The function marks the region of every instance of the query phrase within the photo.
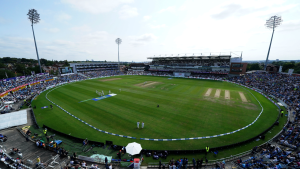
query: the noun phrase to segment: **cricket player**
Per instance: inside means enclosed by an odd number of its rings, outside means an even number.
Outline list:
[[[144,128],[144,122],[142,122],[142,128]]]
[[[139,128],[139,126],[140,122],[138,120],[137,124],[137,128]]]

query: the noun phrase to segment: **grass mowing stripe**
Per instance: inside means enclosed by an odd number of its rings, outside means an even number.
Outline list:
[[[221,133],[217,133],[215,134],[219,134]],[[242,125],[241,127],[243,127]],[[231,129],[230,131],[232,131]]]
[[[127,79],[125,75],[120,82],[122,81],[123,86],[124,90],[133,91],[134,97],[137,96],[137,100],[133,99],[128,102],[123,101],[123,104],[132,104],[132,106],[142,100],[150,96],[152,96],[148,98],[150,102],[157,99],[154,97],[162,97],[161,101],[170,106],[168,106],[169,111],[175,115],[169,117],[169,112],[164,118],[162,123],[158,121],[156,115],[146,123],[146,126],[149,122],[160,123],[157,132],[152,135],[155,136],[160,133],[167,129],[173,129],[170,127],[181,127],[187,130],[178,132],[176,129],[170,132],[165,132],[174,135],[174,133],[181,133],[182,135],[196,133],[201,131],[201,134],[210,135],[209,131],[219,131],[221,126],[222,130],[227,125],[229,125],[227,119],[233,118],[231,115],[235,115],[230,112],[230,116],[224,117],[231,110],[230,105],[224,105],[216,109],[216,103],[208,100],[203,100],[200,105],[198,100],[193,99],[197,97],[201,99],[197,93],[193,94],[191,87],[199,86],[199,91],[204,92],[203,87],[204,89],[206,85],[216,89],[222,87],[222,89],[234,90],[236,87],[231,84],[221,83],[207,82],[202,80],[184,79],[177,79],[169,81],[165,79],[167,78],[153,77],[133,76]],[[270,123],[272,119],[262,115],[261,117],[263,121],[259,118],[257,125],[255,124],[249,128],[251,131],[247,129],[234,134],[229,137],[221,137],[211,140],[193,140],[185,142],[185,149],[189,149],[193,147],[198,147],[209,143],[213,141],[215,145],[224,145],[240,140],[244,140],[251,137],[260,131],[263,131]],[[150,77],[152,81],[159,81],[164,83],[163,85],[169,88],[169,85],[176,83],[175,87],[171,90],[168,91],[155,88],[139,88],[131,85],[139,83],[141,81],[149,81]],[[143,146],[151,149],[155,149],[161,147],[162,149],[178,147],[184,143],[182,142],[157,143],[153,142],[139,141]],[[93,139],[102,140],[112,140],[116,143],[122,145],[131,141],[113,136],[106,135],[101,133],[97,133],[97,135],[93,136]],[[77,135],[81,135],[81,137],[86,137],[86,133],[91,133],[96,132],[90,128],[84,127],[81,129],[76,126],[72,126],[71,129],[78,131]],[[211,113],[218,112],[224,114],[218,118],[227,118],[220,121],[220,123],[212,125],[217,118],[215,119],[214,115],[209,116],[209,112],[211,108],[215,108]],[[58,114],[49,119],[53,119],[60,117],[59,113],[63,113],[58,110],[57,112],[45,114],[45,117],[42,118],[43,123],[49,123],[46,118],[56,114]],[[237,120],[240,120],[245,117],[249,117],[246,112],[252,112],[251,110],[247,110],[244,113],[239,115],[237,111]],[[77,100],[73,98],[68,103],[67,101],[66,105],[75,110],[73,100]],[[58,119],[56,119],[56,123],[54,127],[64,126],[64,122]],[[116,106],[112,106],[110,112],[107,113],[113,114],[113,109],[119,110],[122,104]],[[145,130],[134,131],[133,129],[129,129],[136,133],[141,135],[145,134]],[[272,116],[272,108],[266,109],[266,113],[268,116]],[[116,81],[110,81],[108,84],[112,86],[116,84],[115,88],[119,88]],[[191,116],[195,118],[192,122],[189,118],[183,118],[179,116]],[[85,83],[80,86],[83,87],[86,85],[86,87],[91,89],[92,93],[94,93],[89,85],[90,84]],[[138,111],[136,112],[140,112],[147,111],[144,109],[148,109],[147,105],[143,105],[142,111]],[[147,114],[136,114],[135,110],[135,115],[147,118]],[[63,97],[62,101],[67,100],[66,93],[60,96]],[[199,130],[199,128],[206,128],[211,126],[211,130]],[[117,131],[123,127],[120,125],[115,128]],[[175,108],[182,102],[181,109]],[[107,102],[108,105],[113,105],[113,99],[112,102]],[[265,103],[267,106],[269,103],[262,102],[263,107]],[[202,125],[198,128],[194,127],[196,123],[197,126]],[[69,129],[62,129],[68,133]],[[74,121],[71,118],[66,118],[70,121]],[[63,87],[64,88],[69,86],[74,84],[70,84]],[[85,91],[79,89],[78,93]],[[82,113],[80,111],[85,110],[81,108],[78,113]],[[99,109],[94,104],[94,109]],[[97,80],[90,80],[95,82],[97,85]],[[128,91],[128,97],[132,96]],[[123,100],[118,98],[116,101],[121,101]],[[233,124],[229,127],[233,127],[237,124]],[[178,92],[177,88],[182,91],[183,92]],[[87,105],[83,107],[89,107],[89,104],[85,104]],[[89,114],[85,116],[95,114],[95,110],[94,113]],[[118,120],[114,119],[117,122],[114,124],[118,124]],[[223,128],[223,121],[226,124]],[[101,102],[109,99],[104,99],[106,100],[99,101],[97,102]],[[135,128],[136,123],[132,124]],[[111,90],[114,90],[113,87],[110,87]],[[177,120],[175,124],[171,123]],[[179,99],[175,98],[177,97],[182,97]],[[141,104],[145,104],[148,102],[144,102]],[[238,107],[235,109],[243,109]],[[42,97],[40,96],[37,102]],[[171,100],[178,100],[175,102]],[[95,120],[94,117],[90,119]],[[123,123],[127,126],[129,124]],[[85,132],[90,130],[92,132]],[[137,81],[135,78],[133,77],[137,77]],[[134,81],[131,84],[130,81]],[[81,82],[77,83],[81,85]],[[196,103],[199,106],[195,106]],[[61,107],[65,107],[62,104]],[[85,112],[81,114],[87,114]],[[206,122],[204,124],[202,120]],[[183,124],[177,124],[181,122]],[[105,120],[109,119],[103,118]],[[38,104],[45,105],[40,103]],[[126,89],[126,85],[128,86]],[[163,115],[161,111],[161,115]],[[52,101],[56,102],[55,100]]]

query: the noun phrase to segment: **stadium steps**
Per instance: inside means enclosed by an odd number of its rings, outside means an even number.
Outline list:
[[[89,77],[84,75],[85,74],[79,73],[77,74],[86,78],[90,78]]]
[[[49,161],[52,157],[56,155],[56,153],[52,152],[49,151],[42,148],[38,148],[35,144],[34,142],[30,141],[26,142],[26,140],[22,132],[21,131],[19,132],[16,128],[12,128],[10,129],[1,130],[1,134],[5,135],[9,138],[8,139],[7,141],[1,144],[6,150],[7,153],[10,153],[10,149],[14,148],[18,148],[22,154],[22,161],[24,161],[25,165],[29,166],[30,167],[34,167],[34,166],[36,162],[37,156],[39,156],[43,162]],[[18,154],[13,154],[15,155],[11,155],[14,159],[18,158]],[[57,160],[59,162],[64,160],[67,158],[59,158],[61,159]],[[33,163],[29,163],[30,160]]]

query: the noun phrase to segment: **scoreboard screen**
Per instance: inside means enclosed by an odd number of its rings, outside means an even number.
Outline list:
[[[75,73],[73,71],[73,67],[61,67],[59,68],[60,74],[73,73]]]

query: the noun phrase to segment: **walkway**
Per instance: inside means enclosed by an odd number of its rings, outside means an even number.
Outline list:
[[[35,167],[36,160],[38,155],[40,157],[42,162],[49,164],[52,160],[52,158],[56,156],[56,153],[40,148],[37,147],[34,142],[30,141],[26,142],[26,140],[24,136],[18,129],[18,128],[22,128],[24,126],[28,126],[33,124],[31,118],[30,109],[27,110],[28,123],[25,125],[17,127],[9,128],[10,129],[1,130],[0,133],[7,136],[8,138],[9,139],[5,142],[0,142],[1,147],[2,146],[1,150],[2,149],[6,150],[6,153],[10,153],[12,148],[18,148],[22,154],[22,158],[21,158],[24,164],[30,167]],[[59,158],[55,161],[57,161],[61,164],[63,162],[67,160],[67,158]],[[15,159],[19,158],[17,154],[13,155],[10,156],[14,158]],[[5,168],[4,164],[0,162],[0,168]],[[62,167],[59,165],[55,165],[55,168],[59,169]]]

